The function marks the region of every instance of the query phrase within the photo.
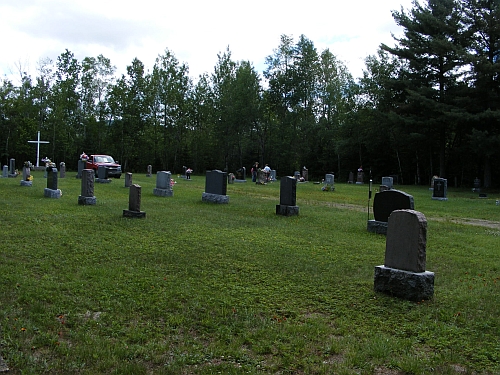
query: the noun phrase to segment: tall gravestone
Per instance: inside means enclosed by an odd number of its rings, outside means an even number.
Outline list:
[[[148,165],[147,168],[147,172],[146,177],[152,177],[152,165]]]
[[[266,184],[267,180],[267,175],[265,171],[261,169],[259,169],[257,173],[257,179],[256,184],[260,184],[261,185]]]
[[[171,173],[168,171],[158,171],[157,174],[156,182],[156,186],[153,190],[153,194],[157,196],[165,197],[169,197],[173,196],[173,192],[171,184]]]
[[[60,174],[60,178],[65,178],[66,172],[66,167],[64,162],[62,162],[61,161],[59,170]]]
[[[367,227],[368,232],[382,234],[387,234],[388,220],[392,212],[396,210],[407,209],[414,210],[414,201],[413,196],[401,191],[392,189],[393,190],[388,190],[377,192],[374,197],[373,208],[374,220],[368,220]]]
[[[276,170],[272,169],[274,170],[271,170],[269,179],[270,179],[271,182],[277,181],[277,174]]]
[[[4,165],[2,171],[2,176],[3,178],[7,178],[8,176],[8,166],[6,165]]]
[[[220,204],[225,204],[229,203],[229,196],[227,196],[227,173],[219,170],[206,171],[206,177],[205,190],[202,194],[202,201]]]
[[[82,171],[85,169],[86,165],[86,161],[84,160],[78,160],[78,169],[76,178],[80,179],[81,177],[82,179]]]
[[[356,184],[364,184],[364,172],[362,171],[358,171],[357,174]]]
[[[276,205],[276,214],[284,216],[293,216],[299,214],[299,208],[296,204],[296,193],[297,179],[291,176],[287,176],[280,179],[280,204]]]
[[[47,178],[47,186],[44,190],[44,196],[50,198],[55,198],[57,199],[61,197],[62,193],[60,189],[58,189],[58,172],[57,168],[50,166],[46,168]]]
[[[137,184],[130,185],[129,194],[129,207],[127,210],[123,210],[123,217],[140,218],[144,218],[147,214],[143,211],[141,211],[141,186]]]
[[[420,301],[432,298],[434,291],[434,273],[426,270],[426,252],[427,220],[422,213],[412,210],[396,210],[391,213],[389,220],[387,235],[384,265],[375,267],[374,287],[375,291],[389,294],[401,298],[413,301]]]
[[[128,172],[125,175],[125,187],[128,188],[132,185],[132,173]]]
[[[234,182],[238,182],[241,183],[246,182],[246,169],[244,166],[236,171]]]
[[[432,198],[434,200],[439,200],[444,201],[448,200],[447,197],[447,179],[439,178],[435,178],[434,181],[434,186]]]
[[[9,162],[9,172],[8,177],[17,177],[16,171],[15,168],[15,159],[11,158]]]
[[[305,180],[303,181],[308,181],[308,169],[304,166],[302,170],[302,178]]]
[[[94,184],[95,174],[92,169],[84,169],[81,174],[81,194],[78,198],[78,205],[96,205],[96,198],[94,195]]]

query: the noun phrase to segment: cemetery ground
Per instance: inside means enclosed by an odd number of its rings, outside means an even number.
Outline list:
[[[494,204],[500,193],[490,192],[485,200],[469,190],[448,189],[448,201],[434,201],[427,187],[394,186],[414,196],[416,209],[428,217],[427,269],[435,273],[434,299],[416,303],[373,292],[374,267],[384,263],[385,236],[366,232],[368,185],[336,184],[335,192],[321,192],[321,186],[310,182],[297,185],[298,217],[276,216],[275,207],[279,202],[279,182],[264,185],[234,183],[228,186],[229,204],[220,205],[201,202],[206,178],[194,175],[190,182],[176,177],[173,197],[153,196],[156,178],[134,173],[133,182],[142,186],[142,209],[148,215],[142,219],[124,218],[121,212],[128,207],[128,190],[121,179],[108,184],[95,184],[96,206],[78,206],[81,183],[71,172],[58,182],[63,196],[59,199],[44,198],[44,172],[34,172],[33,187],[21,187],[19,178],[0,178],[0,288],[0,355],[11,374],[216,374],[431,374],[500,374],[500,208]]]

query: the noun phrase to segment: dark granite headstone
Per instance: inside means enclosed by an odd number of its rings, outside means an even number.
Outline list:
[[[78,169],[76,178],[78,178],[78,179],[82,178],[82,171],[85,169],[86,165],[86,161],[82,160],[78,160]]]
[[[57,168],[53,167],[47,167],[46,172],[47,170],[47,188],[53,190],[57,190],[58,188],[58,172]]]
[[[348,183],[352,184],[353,182],[354,184],[354,175],[352,171],[350,173],[349,171]]]
[[[15,172],[15,159],[13,158],[11,158],[9,162],[9,175],[13,175],[17,174]]]
[[[81,173],[81,180],[82,178],[81,187],[81,194],[78,198],[78,205],[96,205],[96,198],[94,195],[94,184],[95,174],[92,169],[84,169]]]
[[[129,210],[123,210],[123,217],[141,218],[145,218],[146,214],[145,212],[140,210],[141,202],[141,186],[137,184],[130,185],[129,196]]]
[[[296,188],[297,180],[290,176],[288,176],[280,179],[280,205],[296,206]]]
[[[219,170],[206,171],[206,177],[205,192],[211,194],[226,195],[227,191],[227,173]]]
[[[433,192],[432,199],[437,200],[447,200],[447,179],[440,178],[436,178],[435,180],[434,178],[434,187]]]
[[[376,193],[374,197],[373,209],[374,215],[374,219],[377,221],[388,222],[389,217],[391,213],[395,210],[406,209],[414,209],[414,201],[413,196],[401,191],[392,189],[381,192]]]
[[[132,173],[128,172],[125,175],[125,187],[130,187],[132,184]]]

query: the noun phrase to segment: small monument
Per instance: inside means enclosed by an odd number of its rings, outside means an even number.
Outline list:
[[[357,175],[356,184],[364,184],[364,173],[362,169],[360,169],[362,168],[358,169]]]
[[[352,171],[349,172],[348,182],[349,184],[353,184],[354,182],[354,175]]]
[[[225,204],[229,203],[229,196],[227,196],[227,173],[219,170],[206,171],[206,177],[205,190],[202,195],[202,201],[220,204]]]
[[[474,180],[472,192],[480,192],[481,181],[480,179],[476,177]]]
[[[47,175],[47,186],[44,190],[44,196],[50,198],[55,198],[57,199],[61,197],[62,193],[60,189],[58,189],[58,172],[57,168],[54,167],[49,165],[46,169]]]
[[[148,165],[147,168],[147,172],[146,177],[152,177],[152,165]]]
[[[2,171],[2,176],[3,178],[7,178],[8,176],[8,166],[6,165],[4,165]]]
[[[236,171],[234,182],[244,183],[247,182],[246,179],[246,168],[244,167],[242,167]]]
[[[323,188],[322,186],[321,190],[324,191],[333,191],[335,190],[334,183],[334,175],[332,174],[326,174],[325,176]]]
[[[66,167],[64,162],[61,162],[60,165],[59,171],[60,175],[59,177],[61,178],[65,178],[66,172]]]
[[[128,188],[132,185],[132,173],[128,172],[125,175],[125,187]]]
[[[228,184],[233,184],[235,180],[235,175],[232,173],[230,173],[226,176],[228,176]]]
[[[439,178],[435,178],[434,181],[434,186],[432,198],[434,200],[446,201],[448,200],[447,195],[447,179]]]
[[[425,270],[426,266],[426,248],[427,220],[422,213],[412,210],[396,210],[391,213],[388,226],[384,266],[375,266],[374,290],[412,301],[420,301],[432,298],[434,293],[434,273]]]
[[[382,190],[391,190],[393,187],[393,177],[382,177],[381,189]],[[384,188],[382,188],[383,185]]]
[[[380,191],[375,194],[374,199],[373,206],[374,220],[368,220],[367,227],[368,232],[382,234],[387,234],[388,220],[392,212],[396,210],[407,209],[414,210],[414,201],[413,196],[398,190],[393,189],[391,190]]]
[[[90,169],[83,169],[81,176],[81,194],[78,198],[78,205],[96,205],[96,198],[94,195],[94,183],[95,175],[94,170]]]
[[[277,173],[275,169],[271,170],[269,178],[270,181],[273,182],[277,181]]]
[[[86,160],[84,160],[80,159],[79,161],[78,159],[78,169],[76,178],[79,179],[83,178],[82,177],[82,172],[86,167]]]
[[[302,175],[303,181],[308,181],[308,169],[304,166],[302,170]]]
[[[97,173],[98,179],[97,177],[96,182],[101,183],[110,183],[111,181],[112,180],[108,178],[108,169],[106,166],[100,165],[99,164]]]
[[[20,185],[23,186],[32,186],[32,177],[30,171],[31,173],[31,163],[27,161],[23,167],[22,174],[22,179]]]
[[[257,172],[257,179],[256,184],[258,184],[263,185],[267,183],[267,176],[266,172],[262,169],[259,169]]]
[[[299,171],[295,171],[294,173],[294,177],[298,182],[301,178],[301,175]]]
[[[123,210],[123,217],[140,218],[146,218],[146,213],[140,210],[141,202],[141,188],[138,184],[134,184],[130,186],[129,195],[129,210]]]
[[[156,182],[156,186],[153,190],[153,194],[157,196],[165,197],[169,197],[173,196],[173,192],[171,184],[171,173],[168,171],[158,171],[157,174]]]
[[[9,162],[9,172],[8,177],[12,178],[17,177],[16,169],[15,168],[15,159],[13,158],[11,158]]]
[[[280,183],[280,204],[276,205],[276,214],[284,216],[294,216],[299,214],[299,208],[296,204],[296,193],[297,179],[288,175],[287,177],[281,178]]]

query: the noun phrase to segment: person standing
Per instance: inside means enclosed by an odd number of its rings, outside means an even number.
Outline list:
[[[256,182],[257,180],[257,175],[259,163],[257,162],[256,161],[252,167],[251,171],[252,175],[252,182]]]

